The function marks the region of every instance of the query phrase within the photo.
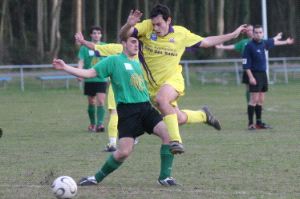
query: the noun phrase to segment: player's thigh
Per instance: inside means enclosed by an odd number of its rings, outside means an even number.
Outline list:
[[[119,138],[128,137],[136,138],[137,137],[143,134],[144,132],[142,121],[140,105],[138,104],[118,104],[117,108],[118,120],[118,126]]]
[[[141,115],[142,120],[143,130],[149,134],[151,134],[154,132],[154,128],[155,128],[157,124],[163,120],[161,114],[149,103],[145,103],[142,108]]]

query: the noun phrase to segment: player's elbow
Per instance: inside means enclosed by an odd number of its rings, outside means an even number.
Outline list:
[[[208,40],[205,39],[201,41],[200,47],[203,48],[208,48],[212,46]]]

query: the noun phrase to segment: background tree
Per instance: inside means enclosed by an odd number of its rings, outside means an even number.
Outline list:
[[[261,13],[261,0],[150,0],[75,0],[71,1],[55,0],[0,0],[0,65],[7,64],[27,64],[48,63],[52,60],[53,56],[59,56],[70,62],[76,62],[78,49],[74,42],[74,33],[80,29],[87,37],[88,29],[93,25],[100,25],[103,29],[103,40],[109,42],[116,42],[119,28],[124,24],[131,9],[137,7],[144,13],[143,19],[148,18],[151,8],[157,3],[162,3],[168,5],[170,9],[174,24],[183,25],[195,33],[204,36],[214,35],[231,32],[239,25],[245,23],[258,24],[262,24]],[[298,38],[300,35],[300,0],[267,0],[268,22],[268,35],[272,36],[279,32],[283,32],[284,38],[291,36],[295,37],[297,44],[292,46],[278,47],[270,52],[270,56],[299,56],[300,52]],[[215,58],[219,56],[226,57],[240,57],[237,53],[224,51],[224,55],[218,55],[213,48],[203,50],[199,50],[194,53],[186,53],[183,59],[202,59]]]

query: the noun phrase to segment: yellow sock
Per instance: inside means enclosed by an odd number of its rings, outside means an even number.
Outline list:
[[[182,143],[182,141],[179,131],[178,121],[177,116],[176,114],[169,114],[171,115],[166,115],[163,119],[167,127],[169,133],[170,139],[170,141],[179,141],[177,142]]]
[[[118,134],[117,126],[118,120],[118,115],[116,114],[111,114],[110,119],[108,125],[108,137],[111,138],[117,138]]]
[[[187,119],[187,123],[202,123],[207,121],[206,114],[201,110],[197,111],[187,110],[181,110],[182,112],[186,113],[188,118]]]

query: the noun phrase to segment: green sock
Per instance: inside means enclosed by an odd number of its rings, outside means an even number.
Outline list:
[[[163,145],[165,144],[161,145],[160,153],[161,159],[161,169],[159,179],[164,179],[171,176],[172,168],[172,167],[174,156],[170,151],[170,146],[168,145]]]
[[[247,90],[245,94],[246,95],[247,105],[249,103],[250,99],[250,92]]]
[[[90,104],[88,106],[88,110],[87,110],[90,121],[90,123],[94,125],[95,123],[95,106]]]
[[[97,106],[97,124],[103,124],[104,120],[105,113],[105,109],[104,106]]]
[[[123,162],[119,162],[116,160],[115,159],[112,154],[111,154],[106,161],[100,170],[95,174],[95,178],[97,182],[101,182],[104,178],[118,168]]]

